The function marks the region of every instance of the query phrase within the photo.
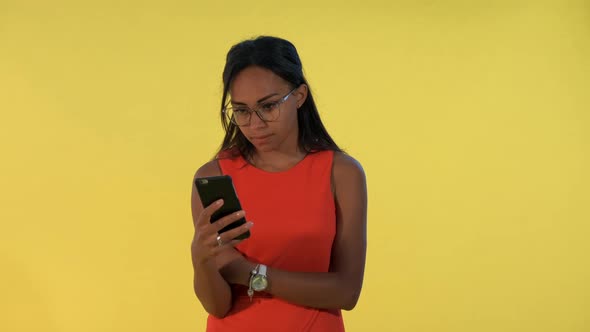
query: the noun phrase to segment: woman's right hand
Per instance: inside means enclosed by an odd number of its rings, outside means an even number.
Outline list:
[[[195,228],[195,232],[191,246],[192,255],[194,264],[203,264],[209,261],[216,256],[221,251],[229,246],[233,247],[243,240],[233,240],[238,236],[249,230],[254,223],[248,222],[240,226],[220,234],[218,232],[228,225],[242,218],[245,214],[243,210],[233,213],[222,218],[213,223],[210,222],[211,215],[223,205],[223,200],[218,200],[202,210],[194,224]]]

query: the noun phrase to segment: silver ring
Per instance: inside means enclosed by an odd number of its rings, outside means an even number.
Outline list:
[[[221,239],[221,235],[218,235],[216,238],[218,245],[218,246],[222,246],[223,244],[222,240]]]

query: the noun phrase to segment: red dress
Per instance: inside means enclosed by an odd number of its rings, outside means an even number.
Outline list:
[[[290,169],[282,172],[268,172],[257,168],[246,162],[243,157],[227,158],[220,158],[219,163],[222,173],[232,177],[236,191],[248,219],[254,222],[250,238],[241,242],[236,248],[245,255],[248,260],[282,270],[302,272],[329,272],[331,252],[336,230],[336,216],[334,199],[331,189],[331,174],[334,151],[321,151],[308,154],[304,159]],[[307,331],[340,332],[345,330],[340,310],[323,310],[293,304],[267,294],[256,294],[251,303],[243,286],[232,285],[232,293],[233,303],[231,311],[222,319],[209,315],[207,323],[207,331],[212,332],[238,331],[242,332],[281,331]],[[273,276],[269,274],[269,283]]]

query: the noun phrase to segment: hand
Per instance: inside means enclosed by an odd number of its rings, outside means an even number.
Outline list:
[[[191,248],[193,259],[193,263],[198,264],[202,264],[207,262],[213,258],[221,251],[229,246],[235,246],[242,240],[233,240],[233,239],[249,230],[252,225],[251,221],[221,234],[217,233],[226,226],[242,218],[245,214],[243,210],[231,214],[220,219],[213,223],[210,222],[211,215],[223,205],[223,201],[219,200],[208,206],[203,209],[194,224],[195,228],[195,234],[192,243]]]

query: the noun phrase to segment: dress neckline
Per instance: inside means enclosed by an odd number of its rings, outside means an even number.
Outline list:
[[[286,174],[294,171],[299,168],[309,159],[312,152],[307,152],[302,159],[297,162],[297,163],[285,170],[279,171],[271,171],[265,170],[254,165],[247,160],[241,155],[239,157],[242,162],[246,165],[260,173],[273,175],[277,175]]]

